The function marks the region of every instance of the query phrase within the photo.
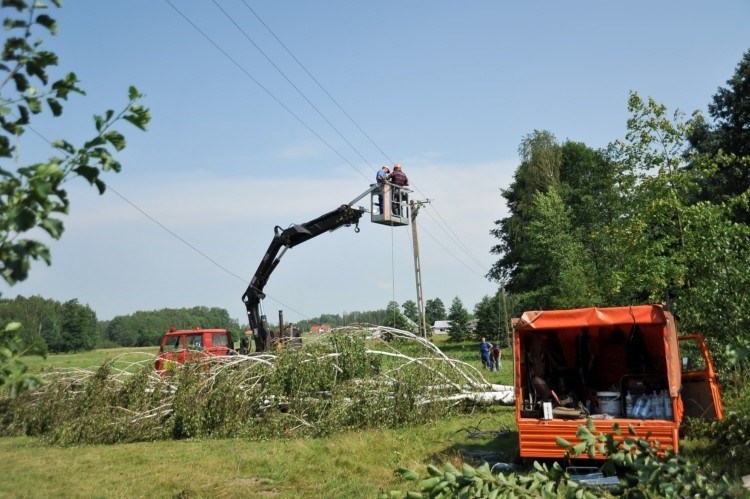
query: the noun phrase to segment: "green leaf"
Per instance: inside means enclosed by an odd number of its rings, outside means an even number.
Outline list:
[[[106,141],[104,137],[100,135],[86,142],[83,147],[86,149],[91,149],[102,145],[106,143]]]
[[[13,79],[16,86],[16,90],[21,93],[25,92],[29,88],[29,84],[27,79],[25,75],[17,72],[13,74]]]
[[[57,33],[57,25],[55,20],[46,14],[40,14],[36,19],[36,23],[43,26],[49,30],[51,34],[56,35]]]
[[[561,447],[566,448],[567,448],[571,447],[571,443],[565,439],[561,437],[556,437],[556,444]]]
[[[442,476],[442,472],[435,466],[431,464],[427,466],[427,471],[429,475],[433,477],[437,477]]]
[[[109,131],[102,136],[118,151],[120,151],[125,148],[126,141],[123,135],[116,131]]]
[[[406,468],[399,468],[398,472],[401,476],[402,479],[410,481],[414,481],[419,480],[420,476],[418,473],[413,471]]]
[[[29,185],[33,194],[36,199],[41,202],[44,202],[49,195],[52,189],[52,185],[50,182],[40,181],[35,181]]]
[[[454,475],[459,475],[460,473],[450,462],[446,462],[444,466],[445,466],[445,471]]]
[[[149,109],[145,108],[140,105],[132,105],[129,109],[130,113],[125,115],[123,118],[124,119],[132,124],[142,130],[146,130],[146,125],[149,123],[151,118]]]
[[[91,183],[93,184],[98,177],[99,173],[100,173],[99,169],[87,165],[81,164],[73,169],[74,172],[83,177]]]
[[[65,152],[69,154],[75,154],[75,149],[72,144],[64,140],[59,139],[52,142],[52,146]]]
[[[57,99],[50,97],[46,99],[52,113],[56,117],[61,116],[63,111],[63,107]]]
[[[4,331],[9,332],[15,331],[19,330],[22,326],[22,323],[17,321],[14,321],[7,323],[4,328]]]
[[[41,112],[42,108],[41,101],[38,97],[24,97],[29,109],[33,114],[37,114]]]
[[[29,209],[20,209],[16,214],[13,220],[16,230],[20,232],[23,232],[28,230],[35,226],[37,221],[37,216],[35,212]]]
[[[429,491],[430,490],[438,484],[440,483],[441,479],[441,478],[437,476],[433,476],[433,477],[425,479],[420,482],[420,486],[421,490],[425,491]]]
[[[128,93],[129,100],[132,102],[137,100],[138,99],[143,97],[141,93],[138,91],[136,87],[131,85],[129,88]]]
[[[41,226],[44,230],[48,232],[50,236],[56,239],[60,238],[64,230],[63,222],[59,220],[51,218],[47,218],[42,221]]]
[[[585,442],[579,442],[581,443],[574,445],[571,451],[574,455],[578,455],[585,451],[587,447],[588,444]]]
[[[2,2],[2,6],[5,7],[12,7],[19,11],[23,11],[24,10],[28,7],[24,0],[3,0]]]

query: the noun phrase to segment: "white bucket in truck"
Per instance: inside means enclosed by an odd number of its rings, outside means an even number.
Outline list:
[[[620,393],[618,392],[606,391],[596,392],[600,411],[603,414],[607,414],[611,416],[621,416],[621,410]]]

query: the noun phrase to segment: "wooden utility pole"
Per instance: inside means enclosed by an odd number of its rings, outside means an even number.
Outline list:
[[[419,317],[419,334],[426,339],[427,334],[425,310],[422,287],[421,270],[418,241],[417,226],[416,220],[418,212],[421,207],[429,202],[429,200],[421,201],[410,200],[411,216],[411,221],[413,241],[414,260],[417,295],[417,301]]]

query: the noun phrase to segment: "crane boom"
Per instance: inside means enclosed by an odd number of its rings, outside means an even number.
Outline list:
[[[266,296],[263,291],[271,274],[279,263],[287,249],[294,247],[323,233],[333,231],[343,226],[355,225],[355,232],[359,232],[358,222],[366,211],[361,207],[354,208],[352,205],[377,189],[377,186],[371,186],[369,189],[349,203],[305,223],[292,225],[286,229],[276,226],[274,230],[274,236],[242,298],[247,310],[249,325],[254,333],[257,351],[265,351],[268,347],[269,333],[266,316],[261,314],[260,307],[261,302]]]

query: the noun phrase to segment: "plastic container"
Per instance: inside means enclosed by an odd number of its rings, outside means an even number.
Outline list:
[[[607,414],[611,416],[621,416],[622,412],[620,393],[616,392],[603,391],[601,392],[597,392],[597,398],[600,411],[603,414]]]
[[[628,418],[632,418],[633,416],[633,408],[634,410],[633,398],[630,391],[628,391],[626,397],[626,417]]]
[[[655,392],[655,393],[652,399],[652,403],[654,407],[654,419],[664,419],[664,398],[662,392],[663,391]]]

